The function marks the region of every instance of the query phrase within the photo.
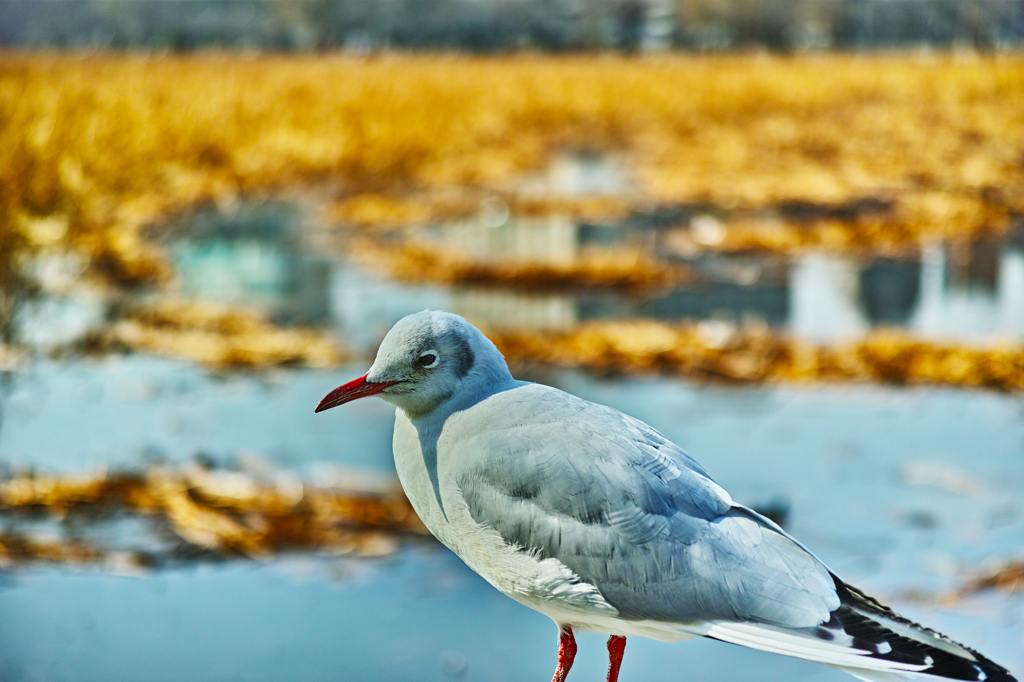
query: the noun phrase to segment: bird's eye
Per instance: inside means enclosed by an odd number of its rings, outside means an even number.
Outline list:
[[[421,368],[432,368],[438,363],[438,355],[436,350],[431,349],[422,353],[416,361],[416,365]]]

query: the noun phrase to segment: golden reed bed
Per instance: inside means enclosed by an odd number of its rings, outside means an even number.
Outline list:
[[[776,382],[853,381],[895,384],[940,384],[1011,391],[1024,391],[1024,346],[1014,342],[980,348],[918,339],[896,330],[878,330],[859,340],[832,346],[815,345],[764,329],[741,329],[719,322],[668,324],[650,321],[588,323],[566,332],[505,332],[489,334],[510,363],[539,362],[606,373],[664,372],[693,378],[742,382]]]
[[[635,202],[706,202],[725,210],[770,208],[788,200],[829,205],[871,196],[894,201],[890,214],[866,219],[901,232],[942,236],[1004,227],[1011,212],[1024,210],[1024,62],[1020,54],[980,58],[826,55],[789,58],[756,55],[633,59],[607,56],[483,58],[393,55],[375,57],[206,55],[173,57],[3,53],[0,57],[0,251],[69,242],[92,255],[96,270],[118,281],[153,280],[166,275],[166,266],[138,236],[137,227],[202,200],[328,183],[345,202],[373,195],[370,224],[410,215],[405,197],[455,185],[507,191],[523,173],[542,168],[554,150],[607,150],[621,155],[633,180]]]
[[[332,339],[321,330],[301,328],[281,329],[257,311],[232,308],[216,304],[169,299],[152,302],[143,307],[125,307],[116,322],[86,336],[75,350],[93,354],[123,351],[137,351],[187,359],[215,370],[257,369],[271,366],[336,367],[345,358],[345,354]]]
[[[488,331],[514,370],[531,363],[580,368],[599,373],[663,373],[700,380],[751,383],[869,382],[900,385],[909,384],[944,385],[1018,392],[1024,390],[1024,346],[1016,342],[974,346],[916,338],[898,330],[878,330],[858,340],[832,345],[816,345],[766,328],[739,328],[719,321],[671,324],[647,320],[589,322],[566,331]],[[277,329],[256,313],[227,309],[206,304],[167,301],[125,313],[120,321],[86,339],[80,349],[87,352],[136,351],[189,359],[214,370],[258,369],[273,366],[305,366],[323,368],[336,366],[347,356],[319,331]],[[452,277],[464,275],[456,268]]]
[[[524,291],[535,290],[614,289],[636,292],[671,287],[693,279],[685,266],[658,261],[636,249],[621,248],[616,251],[608,249],[583,253],[571,262],[563,264],[526,261],[484,262],[439,248],[410,243],[385,245],[370,239],[354,239],[348,245],[347,252],[368,270],[387,273],[391,277],[408,282],[511,287]]]
[[[75,476],[19,475],[0,481],[0,514],[7,522],[0,534],[0,566],[35,562],[106,563],[115,568],[141,568],[160,558],[114,552],[85,540],[44,538],[17,532],[15,521],[42,516],[84,524],[130,516],[145,517],[178,541],[199,549],[227,556],[267,557],[278,552],[303,551],[371,556],[393,553],[404,534],[422,535],[427,532],[400,490],[390,493],[347,491],[311,486],[292,479],[274,484],[236,472],[189,467],[181,468],[155,467],[142,472],[100,473]]]
[[[1024,208],[1024,54],[977,57],[892,55],[742,56],[630,58],[604,56],[475,58],[448,56],[256,56],[213,54],[170,57],[4,53],[0,55],[0,279],[8,291],[33,250],[73,248],[87,257],[92,273],[120,286],[164,281],[172,271],[167,260],[142,234],[171,214],[201,202],[234,200],[240,196],[312,189],[331,219],[363,227],[413,223],[476,211],[479,197],[501,196],[514,212],[577,212],[592,218],[665,202],[698,203],[725,221],[720,239],[696,247],[735,249],[865,248],[898,249],[924,238],[953,238],[1003,230]],[[882,340],[895,359],[865,364],[863,351],[812,349],[775,337],[741,353],[702,346],[684,333],[676,354],[594,359],[567,337],[536,344],[523,334],[519,357],[616,370],[656,369],[745,380],[865,379],[1021,388],[1018,352],[960,349],[909,339]],[[189,357],[216,367],[337,363],[338,351],[317,333],[283,332],[248,314],[175,306],[126,314],[110,331],[90,340],[99,350],[122,347]],[[520,197],[517,184],[563,150],[603,151],[620,159],[630,178],[630,190],[617,197]],[[568,270],[525,273],[548,284],[648,286],[680,275],[630,257],[632,263],[584,263]],[[429,261],[435,272],[473,281],[516,282],[526,275],[512,267],[493,273],[472,264]],[[788,204],[826,210],[798,224],[779,218]],[[834,209],[866,200],[887,208],[836,219]],[[0,317],[7,318],[11,297],[0,295]],[[413,266],[426,273],[423,254],[414,254]],[[574,336],[587,339],[596,332],[586,327]],[[712,360],[690,361],[694,349]],[[788,364],[779,358],[819,358]]]

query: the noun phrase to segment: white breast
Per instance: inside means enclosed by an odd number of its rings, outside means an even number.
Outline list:
[[[563,563],[553,558],[541,559],[518,547],[508,545],[497,531],[474,521],[455,481],[461,463],[454,459],[458,451],[444,432],[438,440],[438,479],[444,513],[438,504],[427,470],[416,428],[402,411],[397,410],[393,445],[397,473],[410,502],[429,530],[471,568],[497,589],[513,599],[550,617],[559,625],[570,625],[576,629],[625,636],[643,636],[666,641],[675,641],[705,634],[706,626],[698,624],[684,625],[652,621],[621,620],[618,611],[604,599],[596,587],[583,581]]]
[[[499,590],[524,604],[552,616],[564,616],[568,612],[616,615],[618,611],[606,602],[594,586],[584,582],[566,566],[554,558],[541,559],[517,547],[508,545],[495,529],[479,524],[474,520],[454,479],[460,463],[452,460],[454,450],[443,435],[438,441],[438,480],[444,512],[438,504],[422,453],[417,430],[402,411],[397,410],[393,445],[397,472],[401,483],[414,508],[429,530],[471,568]]]

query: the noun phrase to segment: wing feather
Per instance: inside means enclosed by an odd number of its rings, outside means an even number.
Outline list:
[[[458,482],[474,519],[497,530],[505,540],[543,558],[555,558],[602,593],[623,617],[684,622],[747,620],[791,627],[810,627],[826,621],[839,602],[831,576],[818,560],[776,526],[735,503],[692,458],[652,428],[617,411],[566,396],[583,404],[563,422],[552,409],[546,419],[480,433],[459,445],[473,450],[472,463]]]

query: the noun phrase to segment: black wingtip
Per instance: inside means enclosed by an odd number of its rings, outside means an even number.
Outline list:
[[[915,663],[929,666],[918,673],[947,679],[971,682],[1018,682],[1008,670],[970,648],[955,642],[946,636],[903,617],[890,608],[856,588],[845,583],[833,574],[841,606],[833,615],[846,633],[868,646],[861,647],[879,651],[871,657],[906,663]],[[926,639],[930,638],[936,641],[936,646],[902,635],[896,629],[885,627],[884,620],[914,630]],[[956,649],[962,650],[964,655],[955,654]]]

